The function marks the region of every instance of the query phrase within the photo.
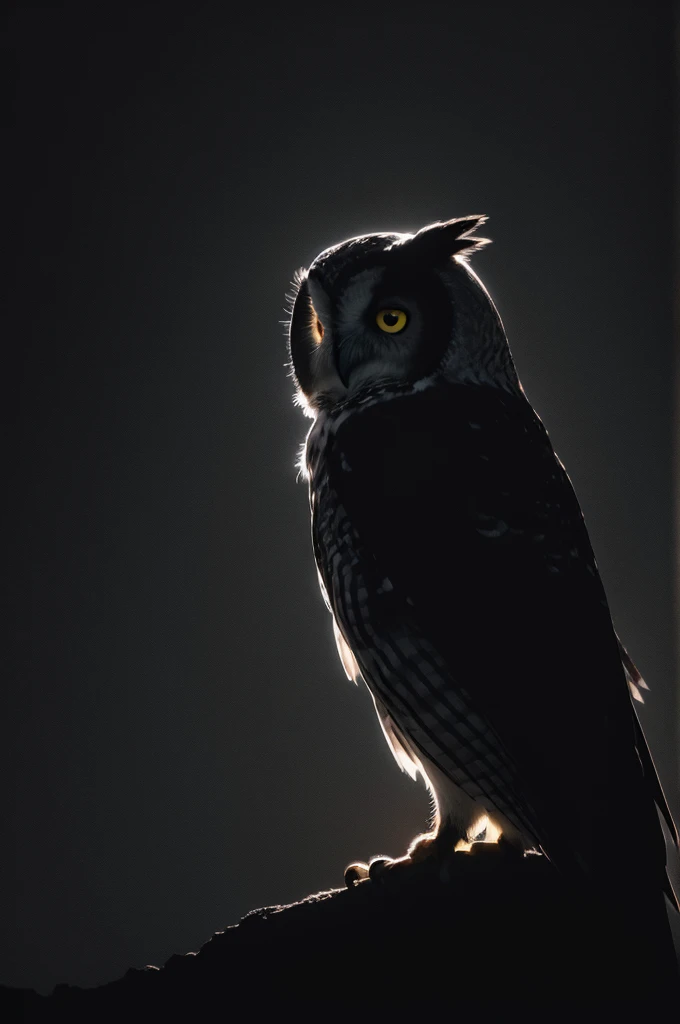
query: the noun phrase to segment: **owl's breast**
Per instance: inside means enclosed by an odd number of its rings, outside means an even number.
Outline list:
[[[313,544],[318,570],[323,581],[332,611],[357,656],[357,648],[368,651],[373,648],[376,634],[413,628],[405,620],[403,599],[397,599],[391,582],[369,550],[364,546],[332,482],[327,456],[328,447],[333,443],[331,424],[322,422],[315,425],[309,437],[307,447]],[[341,472],[351,472],[351,467],[341,462]]]
[[[321,423],[312,428],[307,445],[314,553],[329,606],[342,637],[350,649],[367,686],[423,760],[433,764],[469,797],[501,812],[526,835],[536,834],[529,811],[517,795],[520,789],[515,767],[494,730],[483,716],[450,663],[420,626],[409,594],[394,583],[373,551],[363,542],[334,484],[338,472],[351,473],[351,466],[328,456],[333,446],[332,424]]]

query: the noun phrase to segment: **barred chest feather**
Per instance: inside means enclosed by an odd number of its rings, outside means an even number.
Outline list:
[[[345,507],[336,481],[339,474],[350,478],[354,468],[337,441],[337,432],[349,416],[361,415],[368,406],[391,399],[380,394],[366,398],[362,405],[320,414],[308,436],[306,454],[309,476],[314,550],[325,599],[341,634],[379,708],[383,707],[417,758],[429,768],[429,775],[448,780],[483,811],[503,817],[532,843],[535,832],[531,811],[523,798],[515,766],[492,727],[477,710],[462,678],[455,678],[451,667],[419,626],[409,594],[392,582],[376,554],[365,544]],[[411,450],[398,451],[404,480],[412,487],[422,463],[421,439],[415,433]],[[501,531],[497,521],[482,513],[479,529]],[[393,742],[389,743],[399,762],[409,771]]]

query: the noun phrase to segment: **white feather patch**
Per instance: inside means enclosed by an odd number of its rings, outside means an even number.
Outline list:
[[[419,761],[414,760],[410,753],[401,742],[397,735],[391,719],[389,715],[378,712],[380,723],[387,742],[399,767],[415,781],[419,770],[422,770],[422,766]]]
[[[349,646],[342,635],[338,627],[334,616],[333,619],[333,626],[336,643],[339,655],[348,679],[356,684],[361,676],[360,670],[357,662]]]

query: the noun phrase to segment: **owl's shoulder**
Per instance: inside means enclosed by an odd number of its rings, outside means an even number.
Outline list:
[[[509,472],[536,473],[537,462],[557,461],[545,428],[524,395],[509,393],[493,386],[441,383],[375,395],[328,414],[314,435],[317,449],[323,448],[327,459],[341,461],[346,471],[349,466],[370,468],[371,463],[402,459],[403,470],[420,468],[420,474],[446,469],[449,475],[473,474],[484,468],[483,463],[505,475]]]
[[[485,386],[451,385],[402,394],[348,409],[324,426],[325,447],[318,452],[330,490],[352,519],[360,535],[376,551],[390,551],[390,557],[404,559],[412,548],[414,563],[455,561],[458,573],[465,559],[471,576],[478,575],[483,563],[489,574],[504,575],[509,581],[518,573],[583,581],[597,601],[602,599],[599,576],[578,500],[538,416],[525,398]]]

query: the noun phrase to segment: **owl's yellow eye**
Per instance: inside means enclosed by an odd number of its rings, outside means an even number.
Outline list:
[[[388,333],[398,333],[404,329],[408,321],[408,317],[405,311],[397,309],[381,309],[376,316],[376,323],[381,330]]]

